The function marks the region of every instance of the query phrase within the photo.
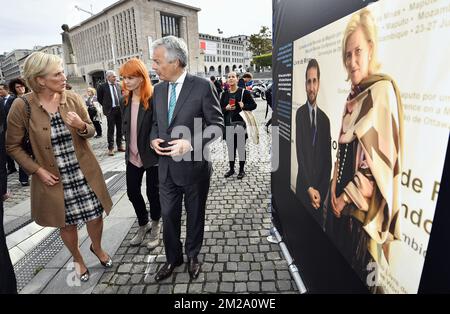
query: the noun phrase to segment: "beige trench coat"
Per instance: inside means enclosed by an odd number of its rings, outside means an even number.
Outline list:
[[[50,187],[42,183],[35,173],[41,167],[61,178],[52,147],[50,119],[49,115],[40,104],[35,93],[25,95],[29,102],[31,109],[31,119],[29,123],[29,135],[35,159],[30,158],[22,148],[21,144],[25,133],[25,129],[28,124],[25,104],[23,100],[18,98],[14,102],[8,116],[8,126],[6,140],[6,148],[9,155],[20,164],[25,171],[32,176],[31,189],[31,215],[37,224],[47,227],[65,227],[65,209],[63,185],[61,181],[54,186]],[[68,126],[71,133],[76,155],[80,168],[88,183],[100,201],[105,212],[109,214],[112,207],[112,201],[106,186],[101,169],[89,143],[88,139],[94,136],[95,130],[90,120],[83,99],[73,92],[66,91],[62,93],[61,101],[59,109],[63,120],[66,121],[68,112],[76,112],[87,125],[87,134],[81,134],[75,129]]]

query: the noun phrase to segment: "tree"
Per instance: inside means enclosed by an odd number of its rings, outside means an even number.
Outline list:
[[[252,55],[257,56],[267,54],[272,52],[272,36],[271,32],[267,26],[262,26],[261,29],[258,34],[253,34],[250,36],[249,43],[250,41],[249,50],[254,54]]]

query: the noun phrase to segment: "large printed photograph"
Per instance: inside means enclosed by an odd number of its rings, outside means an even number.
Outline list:
[[[380,1],[294,41],[291,146],[291,188],[301,202],[303,208],[313,216],[372,293],[417,293],[432,226],[450,128],[450,75],[445,66],[450,49],[445,39],[450,25],[448,1],[416,2],[402,0],[398,1]]]

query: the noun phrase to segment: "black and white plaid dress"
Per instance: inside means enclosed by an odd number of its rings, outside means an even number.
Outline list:
[[[95,219],[102,216],[103,210],[100,202],[86,180],[80,168],[75,152],[71,134],[69,130],[64,123],[59,112],[50,115],[51,119],[51,138],[53,150],[60,173],[63,185],[67,225],[75,225]]]

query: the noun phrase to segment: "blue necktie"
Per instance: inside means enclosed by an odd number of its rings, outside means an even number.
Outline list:
[[[317,134],[317,130],[315,122],[315,111],[313,108],[312,113],[312,130],[313,134],[312,145],[315,146]]]
[[[170,99],[169,103],[168,118],[168,123],[170,124],[172,121],[173,116],[177,101],[176,90],[177,83],[170,83],[171,89]]]

